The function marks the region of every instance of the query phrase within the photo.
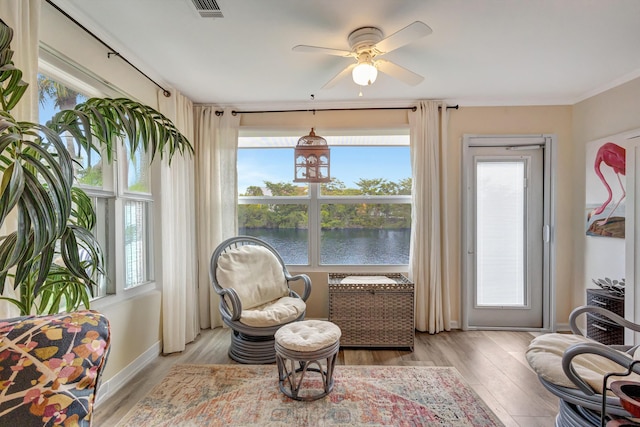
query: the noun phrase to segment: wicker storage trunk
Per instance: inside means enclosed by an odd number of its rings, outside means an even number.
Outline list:
[[[329,320],[341,328],[342,334],[340,341],[341,346],[348,347],[401,347],[413,350],[415,333],[414,320],[414,284],[401,274],[397,273],[375,274],[329,273]],[[385,277],[387,283],[365,283],[371,277]],[[379,282],[383,280],[372,280],[372,282]]]

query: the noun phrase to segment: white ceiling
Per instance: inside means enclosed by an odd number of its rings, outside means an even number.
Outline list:
[[[263,105],[289,105],[307,102],[314,93],[316,102],[385,104],[425,99],[442,99],[463,105],[516,105],[571,104],[640,76],[640,0],[242,0],[217,0],[224,18],[201,18],[190,0],[52,0],[59,6],[159,83],[176,88],[195,102],[234,106]],[[352,60],[336,56],[292,52],[292,47],[301,44],[348,49],[347,35],[361,26],[377,26],[386,37],[417,20],[422,21],[434,29],[432,34],[389,53],[384,57],[426,77],[422,83],[414,87],[383,75],[358,98],[359,87],[348,77],[329,90],[320,88]]]

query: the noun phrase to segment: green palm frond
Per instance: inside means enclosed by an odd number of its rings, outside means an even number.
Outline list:
[[[82,227],[86,229],[91,230],[96,226],[96,216],[91,199],[81,188],[73,187],[72,192],[73,208],[71,214],[71,221],[74,225]]]
[[[10,43],[13,37],[13,30],[0,19],[0,82],[3,88],[2,95],[0,99],[3,111],[11,111],[20,100],[26,90],[28,85],[22,79],[22,71],[16,68],[12,62],[13,52],[10,48]]]
[[[56,313],[60,304],[64,301],[66,311],[72,311],[82,304],[89,307],[89,297],[86,284],[71,273],[64,267],[57,265],[51,267],[47,282],[40,288],[40,300],[38,306],[38,312],[47,313]]]
[[[124,98],[90,98],[86,102],[79,104],[72,110],[61,111],[52,118],[48,126],[60,133],[67,131],[88,151],[92,149],[97,151],[96,141],[106,149],[108,162],[112,161],[112,156],[115,150],[114,144],[121,143],[126,135],[130,143],[130,153],[133,154],[141,145],[144,151],[151,154],[151,161],[159,153],[161,157],[167,155],[170,161],[175,154],[193,153],[193,148],[187,138],[183,136],[171,121],[155,109],[132,100]]]
[[[11,122],[7,117],[6,122],[12,123],[0,136],[0,145],[3,149],[0,164],[2,179],[0,183],[0,225],[4,223],[10,212],[15,211],[17,215],[17,232],[11,235],[16,239],[4,240],[0,246],[0,279],[12,267],[26,264],[48,246],[61,237],[71,213],[72,201],[73,168],[71,159],[59,135],[42,125],[25,122]],[[4,289],[4,282],[0,282],[0,291]]]

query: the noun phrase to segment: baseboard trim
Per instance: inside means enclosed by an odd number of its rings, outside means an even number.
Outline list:
[[[107,381],[101,383],[99,389],[95,405],[96,408],[103,402],[115,394],[135,375],[160,355],[161,349],[161,342],[158,341],[127,366]]]

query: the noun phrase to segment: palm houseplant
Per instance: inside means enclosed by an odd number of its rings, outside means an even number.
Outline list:
[[[0,20],[0,131],[0,228],[5,231],[0,238],[0,293],[4,296],[7,285],[14,288],[16,297],[0,296],[1,299],[17,306],[22,315],[58,312],[61,306],[68,311],[73,311],[82,304],[88,308],[98,280],[105,276],[105,263],[102,248],[92,233],[96,220],[95,210],[88,195],[74,183],[74,161],[67,147],[67,139],[71,138],[87,152],[106,153],[107,161],[111,161],[115,146],[128,137],[130,150],[133,154],[140,147],[150,155],[152,161],[156,153],[169,158],[178,153],[192,153],[193,149],[186,137],[180,133],[171,121],[153,108],[125,98],[91,98],[69,109],[58,112],[46,125],[17,120],[10,114],[27,90],[27,84],[22,81],[22,72],[14,66],[10,46],[14,31]]]

